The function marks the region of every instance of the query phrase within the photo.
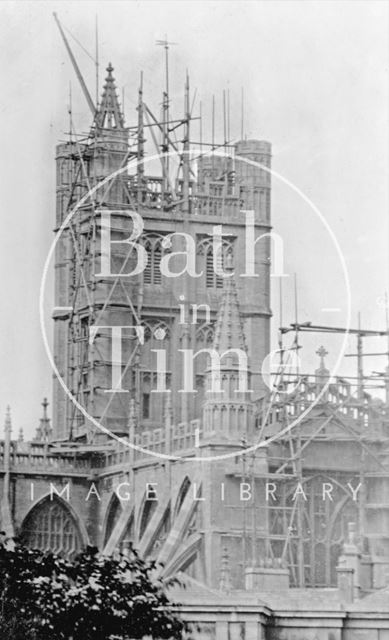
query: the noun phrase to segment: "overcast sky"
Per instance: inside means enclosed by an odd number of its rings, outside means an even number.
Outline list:
[[[189,69],[192,89],[197,88],[197,100],[202,100],[205,117],[210,115],[212,93],[216,95],[217,121],[221,121],[222,91],[230,89],[232,137],[240,136],[240,88],[245,87],[245,135],[271,141],[273,148],[273,169],[303,192],[320,211],[340,245],[350,276],[353,326],[360,310],[364,327],[384,329],[384,311],[377,302],[388,287],[389,256],[388,173],[388,6],[387,2],[66,2],[1,2],[0,13],[2,95],[1,100],[1,254],[0,412],[3,416],[7,403],[11,405],[16,431],[21,425],[30,436],[38,423],[42,396],[51,397],[51,373],[41,338],[38,311],[38,296],[43,265],[52,239],[55,210],[55,145],[68,129],[67,106],[71,82],[75,126],[85,132],[90,123],[87,107],[52,16],[53,10],[83,46],[93,56],[95,14],[98,18],[101,62],[113,64],[119,87],[125,86],[126,121],[134,123],[137,84],[140,70],[145,73],[145,98],[158,112],[163,80],[163,54],[154,42],[166,35],[176,44],[171,51],[171,81],[175,115],[180,115],[185,69]],[[272,223],[286,241],[286,271],[299,274],[299,320],[343,326],[346,317],[345,286],[338,255],[323,223],[298,194],[274,177]],[[316,335],[305,342],[304,368],[312,369],[317,361],[314,351],[323,341],[329,351],[328,364],[335,362],[339,341]],[[73,39],[72,46],[91,91],[95,95],[93,62]],[[293,322],[292,275],[284,281],[285,322]],[[385,358],[366,359],[366,370],[384,368]],[[385,345],[374,340],[366,343],[370,350],[382,349]],[[278,321],[278,300],[274,295],[275,327]],[[336,313],[322,312],[328,306],[342,309]],[[343,370],[353,374],[349,358]]]

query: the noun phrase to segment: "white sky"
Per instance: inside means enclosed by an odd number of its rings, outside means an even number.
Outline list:
[[[87,108],[52,16],[52,10],[93,55],[95,14],[98,14],[101,63],[113,62],[119,87],[124,85],[127,122],[134,123],[136,94],[140,69],[145,73],[145,99],[158,111],[163,75],[162,51],[154,42],[166,35],[178,45],[171,50],[171,81],[173,98],[177,98],[176,114],[181,113],[184,76],[187,67],[207,117],[215,93],[220,122],[223,89],[230,88],[232,135],[240,135],[240,90],[245,86],[246,136],[273,142],[273,168],[299,188],[314,202],[336,235],[346,261],[351,283],[353,326],[360,309],[365,328],[384,328],[384,312],[376,302],[388,286],[389,256],[388,191],[388,4],[384,2],[51,2],[4,2],[0,3],[1,75],[3,88],[1,102],[2,153],[0,157],[1,181],[1,253],[0,416],[10,403],[15,431],[21,426],[32,436],[40,415],[40,401],[45,394],[51,399],[51,373],[41,339],[38,311],[38,295],[43,264],[52,239],[55,210],[55,181],[54,146],[67,129],[69,81],[72,85],[74,122],[81,132],[90,124]],[[343,326],[345,315],[345,290],[338,259],[321,224],[306,204],[277,180],[273,180],[273,226],[285,237],[287,272],[299,274],[299,319]],[[312,352],[323,342],[329,350],[328,363],[334,363],[339,342],[316,335],[306,343],[305,369],[313,369],[318,358]],[[94,96],[94,65],[73,40],[71,45]],[[293,321],[291,276],[285,284],[285,322]],[[383,369],[384,358],[366,359],[366,370]],[[365,344],[371,351],[381,350],[385,344],[373,339]],[[322,314],[322,307],[342,307],[338,315]],[[278,301],[274,295],[273,306],[277,325]],[[343,370],[353,373],[348,359]]]

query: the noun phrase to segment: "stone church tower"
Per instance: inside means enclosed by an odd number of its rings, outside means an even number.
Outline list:
[[[257,396],[264,390],[259,366],[269,350],[269,278],[270,174],[251,164],[225,157],[207,155],[198,162],[198,180],[187,179],[189,194],[185,195],[185,181],[166,185],[164,178],[149,178],[146,174],[148,167],[143,155],[144,137],[142,114],[147,112],[140,89],[138,149],[131,147],[117,95],[110,64],[99,108],[88,139],[59,145],[57,149],[57,230],[73,209],[74,214],[61,232],[56,255],[55,359],[62,379],[74,398],[108,430],[126,436],[129,403],[124,394],[107,394],[112,377],[110,326],[140,325],[144,332],[144,344],[139,345],[129,330],[122,333],[122,360],[129,365],[122,370],[122,388],[134,397],[138,432],[158,427],[164,404],[163,394],[156,394],[157,369],[154,349],[166,350],[167,388],[171,390],[173,419],[178,422],[199,418],[202,412],[206,358],[199,356],[195,364],[195,391],[190,394],[179,394],[182,372],[181,347],[198,351],[209,346],[213,339],[217,310],[221,302],[223,279],[214,271],[212,232],[214,225],[223,225],[222,262],[228,251],[234,255],[243,325],[252,367],[251,373],[253,392]],[[65,394],[61,385],[54,380],[54,439],[59,441],[70,437],[82,441],[94,441],[100,435]],[[197,276],[165,277],[160,270],[161,259],[170,251],[182,251],[183,233],[191,236],[195,247]],[[147,252],[147,265],[142,274],[126,277],[134,265],[126,241],[132,231],[128,210],[137,211],[145,223],[141,241]],[[255,249],[255,277],[240,277],[245,271],[245,209],[254,210],[256,238],[262,236]],[[250,140],[238,143],[229,153],[270,167],[270,143]],[[101,275],[102,230],[106,221],[104,214],[108,209],[111,213],[112,273],[120,273],[116,278]],[[137,163],[135,176],[128,175],[125,168],[128,161]],[[90,342],[91,329],[96,326],[104,326]],[[169,234],[174,234],[170,249],[164,242]],[[179,272],[178,258],[174,270]]]
[[[0,444],[1,527],[8,535],[21,534],[28,545],[72,556],[88,543],[95,544],[106,553],[125,552],[130,540],[143,556],[161,561],[166,577],[181,571],[212,590],[264,590],[279,586],[327,588],[336,586],[338,560],[352,530],[354,559],[358,554],[358,589],[364,592],[385,586],[389,555],[386,512],[389,492],[387,461],[388,402],[376,402],[366,393],[356,398],[346,379],[330,379],[323,348],[315,375],[303,374],[296,389],[280,388],[272,395],[266,392],[260,369],[270,350],[270,181],[271,145],[263,140],[243,140],[228,146],[225,155],[195,153],[193,162],[188,160],[192,138],[188,81],[179,143],[172,139],[172,126],[155,118],[139,87],[136,125],[127,127],[117,95],[112,65],[108,66],[103,92],[87,137],[75,136],[57,146],[57,185],[54,334],[54,359],[58,374],[54,380],[51,425],[45,401],[35,440],[12,439],[11,416],[7,414],[4,439]],[[144,269],[132,276],[139,252],[128,242],[135,229],[133,213],[139,214],[145,226],[138,240],[148,258]],[[253,264],[247,265],[248,212],[252,212],[254,240]],[[186,270],[188,235],[192,240],[196,273],[192,278]],[[295,429],[286,429],[319,395],[326,384],[328,389]],[[154,140],[162,153],[153,164],[148,161],[146,145]],[[322,501],[322,483],[331,483],[334,500]],[[185,362],[193,366],[191,388],[182,389],[186,377]],[[176,275],[169,278],[160,266],[169,259]],[[212,239],[213,228],[223,227],[218,249]],[[362,488],[357,502],[352,491],[360,481]],[[165,151],[177,148],[176,160]],[[164,95],[164,117],[170,111]]]

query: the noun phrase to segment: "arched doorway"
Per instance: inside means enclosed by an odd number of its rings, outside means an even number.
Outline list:
[[[50,551],[68,558],[71,558],[83,549],[83,542],[80,530],[75,519],[67,505],[55,495],[52,499],[48,496],[38,503],[27,515],[22,525],[21,532],[21,537],[23,542],[26,546],[46,552]]]

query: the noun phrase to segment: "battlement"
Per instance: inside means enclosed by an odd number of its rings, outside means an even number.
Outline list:
[[[46,443],[12,441],[10,444],[10,454],[9,467],[10,473],[15,473],[29,475],[35,475],[43,472],[45,475],[78,476],[84,477],[90,474],[91,466],[91,462],[89,458],[84,455],[82,458],[79,453],[70,454],[60,453],[53,453],[50,446]],[[5,442],[0,440],[0,473],[5,471]]]
[[[144,431],[140,434],[136,434],[134,440],[135,446],[146,451],[134,449],[123,442],[113,440],[112,442],[97,446],[79,445],[72,454],[64,442],[63,448],[67,451],[61,451],[60,445],[49,443],[11,441],[10,446],[10,472],[32,474],[42,473],[56,475],[83,476],[89,475],[93,470],[115,467],[119,465],[150,459],[149,452],[166,454],[193,453],[197,440],[202,434],[202,428],[200,420],[193,420],[188,423],[180,423],[171,426],[168,431],[163,427]],[[5,471],[5,441],[0,440],[0,473]]]
[[[173,425],[168,429],[164,427],[147,430],[135,435],[134,440],[135,447],[139,447],[139,449],[130,447],[124,441],[116,441],[114,445],[114,449],[107,452],[98,464],[99,468],[103,468],[107,470],[125,464],[135,463],[145,461],[150,461],[150,453],[159,454],[172,454],[172,456],[180,454],[189,454],[193,455],[193,450],[196,445],[197,439],[202,437],[202,428],[200,420],[193,420],[188,423],[180,423]]]

